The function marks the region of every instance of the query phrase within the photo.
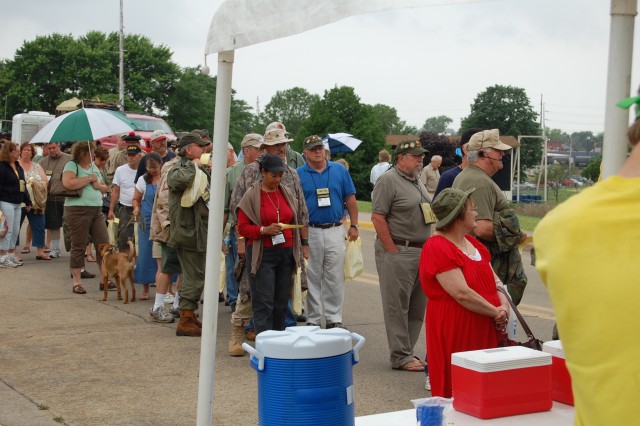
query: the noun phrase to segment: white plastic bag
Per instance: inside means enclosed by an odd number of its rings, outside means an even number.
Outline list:
[[[225,255],[221,250],[220,255],[220,259],[221,265],[220,269],[219,286],[219,292],[222,293],[226,286],[226,264]]]
[[[362,249],[361,248],[361,240],[359,236],[355,241],[348,241],[346,252],[346,256],[345,260],[344,271],[345,279],[353,279],[362,274],[364,270]]]
[[[292,310],[297,317],[302,314],[303,305],[302,301],[301,282],[301,267],[299,267],[294,277],[293,285],[291,293]]]
[[[120,219],[116,218],[112,220],[107,220],[107,227],[109,239],[109,243],[113,245],[117,245],[117,240],[118,228],[119,220]]]

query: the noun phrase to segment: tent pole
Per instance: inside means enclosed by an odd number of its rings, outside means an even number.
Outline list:
[[[210,190],[209,215],[205,272],[205,284],[203,314],[203,325],[201,343],[200,368],[197,413],[197,426],[208,426],[212,425],[215,357],[217,333],[218,302],[219,284],[221,268],[222,229],[226,164],[230,117],[232,71],[234,58],[234,51],[227,51],[218,53],[218,66],[212,154],[211,158],[212,164]]]

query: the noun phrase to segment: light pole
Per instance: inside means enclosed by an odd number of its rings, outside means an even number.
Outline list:
[[[568,169],[570,172],[573,159],[572,158],[572,135],[570,134],[568,135],[569,139],[569,152],[568,165]]]

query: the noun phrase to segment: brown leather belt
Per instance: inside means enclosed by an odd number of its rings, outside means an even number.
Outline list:
[[[412,242],[412,241],[396,239],[392,238],[392,240],[394,244],[408,247],[417,248],[422,248],[424,244],[424,242]]]
[[[337,223],[316,224],[309,224],[310,227],[322,229],[327,229],[335,227],[340,226],[343,224],[339,222],[335,222]]]

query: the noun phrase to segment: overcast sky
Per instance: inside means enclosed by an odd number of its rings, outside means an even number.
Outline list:
[[[571,131],[588,130],[603,132],[610,17],[608,0],[487,0],[459,4],[373,13],[350,18],[297,35],[240,49],[235,54],[233,86],[239,96],[255,109],[258,98],[262,109],[277,91],[299,86],[319,95],[336,85],[352,86],[364,102],[370,104],[382,103],[396,108],[401,119],[419,128],[428,117],[444,114],[454,119],[453,127],[457,129],[477,94],[493,84],[511,85],[525,89],[536,111],[540,113],[541,95],[544,99],[547,127]],[[33,0],[29,2],[14,2],[3,10],[3,26],[0,58],[11,58],[24,41],[34,40],[37,35],[60,33],[81,36],[92,30],[111,32],[119,30],[119,0]],[[220,0],[124,0],[125,33],[145,34],[155,45],[164,44],[174,52],[173,60],[182,67],[203,65],[206,36]],[[638,57],[636,53],[632,92],[638,87]],[[216,72],[216,54],[207,58],[212,74]],[[638,51],[640,29],[636,29],[634,51]]]

